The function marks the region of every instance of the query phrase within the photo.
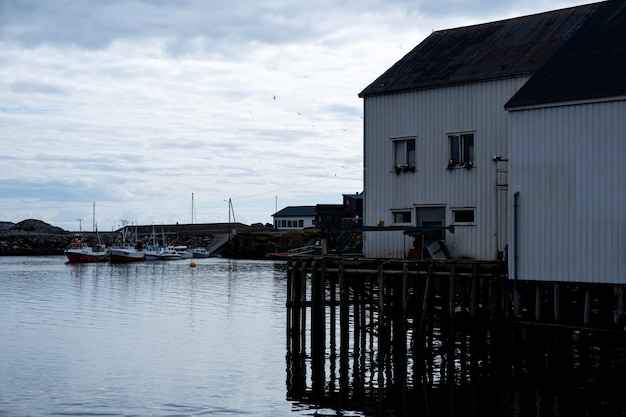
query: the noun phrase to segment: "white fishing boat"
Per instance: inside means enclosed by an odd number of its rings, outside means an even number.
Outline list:
[[[182,259],[189,259],[193,257],[193,252],[189,251],[187,246],[183,245],[177,245],[172,248],[178,253],[179,253]]]
[[[122,263],[143,261],[145,258],[145,248],[142,241],[136,239],[136,232],[134,239],[126,226],[124,226],[121,233],[109,248],[107,249],[111,263]]]
[[[153,225],[152,234],[148,243],[145,250],[144,256],[146,261],[173,260],[178,260],[182,259],[181,254],[176,251],[173,246],[167,244],[164,235],[161,242],[157,241],[155,230]]]
[[[197,247],[190,250],[193,256],[193,258],[209,258],[211,255],[209,251],[206,248],[202,247]]]

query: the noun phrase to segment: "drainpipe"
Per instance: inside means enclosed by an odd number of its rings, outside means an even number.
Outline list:
[[[519,196],[520,194],[519,191],[514,193],[514,208],[513,231],[514,252],[513,254],[514,258],[513,269],[514,276],[514,280],[518,280],[518,238],[519,216]]]
[[[521,317],[521,306],[519,290],[517,287],[518,273],[518,243],[519,209],[519,192],[514,192],[514,202],[513,225],[513,242],[514,246],[513,253],[513,272],[514,276],[513,293],[514,313],[515,317]]]

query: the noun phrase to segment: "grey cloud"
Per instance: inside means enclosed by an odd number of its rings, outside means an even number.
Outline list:
[[[105,47],[115,40],[122,38],[163,37],[177,39],[176,44],[184,48],[187,41],[199,37],[206,38],[212,47],[219,49],[223,42],[245,42],[250,39],[273,43],[305,36],[313,25],[308,24],[306,14],[301,12],[296,5],[278,8],[272,5],[254,1],[205,1],[197,0],[175,1],[122,1],[114,0],[84,1],[61,0],[51,1],[29,0],[3,0],[0,4],[0,38],[11,39],[27,47],[33,47],[43,43],[52,43],[76,45],[88,49],[97,49]]]
[[[41,94],[62,95],[66,93],[65,89],[53,84],[39,82],[27,81],[14,81],[9,84],[9,91],[20,94],[34,94],[38,93]]]
[[[390,3],[378,0],[360,1],[352,0],[340,3],[330,0],[314,2],[295,1],[275,2],[259,2],[255,0],[176,0],[172,1],[150,0],[58,0],[52,1],[30,0],[0,0],[0,39],[14,41],[25,47],[32,48],[45,43],[72,45],[87,49],[102,49],[118,39],[141,39],[158,37],[170,40],[169,47],[173,55],[184,54],[201,46],[211,51],[229,52],[233,48],[244,46],[252,42],[275,44],[287,43],[316,38],[329,31],[340,29],[347,20],[354,22],[362,12],[388,10],[394,7],[403,10],[411,6],[409,0],[397,0]],[[205,39],[204,43],[198,44],[196,39]]]

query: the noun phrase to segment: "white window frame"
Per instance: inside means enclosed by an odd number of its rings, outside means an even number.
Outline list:
[[[476,211],[475,207],[457,207],[451,209],[451,213],[452,223],[456,226],[472,226],[476,225]],[[470,213],[471,211],[472,217],[471,221],[464,219],[458,220],[456,216],[462,213]]]
[[[471,168],[475,163],[475,132],[469,131],[468,132],[450,133],[448,135],[449,157],[448,168],[461,167]],[[471,144],[467,143],[471,140]]]
[[[396,210],[391,210],[392,220],[392,224],[397,225],[409,225],[413,224],[413,211],[410,209],[398,209]],[[397,221],[397,217],[395,217],[399,215],[402,216],[408,216],[408,221]],[[406,219],[401,219],[404,220]]]
[[[393,162],[392,166],[393,170],[401,170],[406,171],[410,170],[414,171],[416,166],[416,137],[404,137],[400,138],[392,138],[392,148]]]

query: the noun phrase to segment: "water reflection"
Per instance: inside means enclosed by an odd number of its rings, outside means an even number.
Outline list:
[[[0,259],[0,307],[4,313],[0,325],[0,415],[152,415],[156,416],[221,414],[259,416],[290,416],[294,414],[291,403],[285,400],[284,331],[284,272],[272,262],[233,261],[216,259],[199,260],[195,269],[184,261],[116,265],[104,264],[67,265],[63,257]]]
[[[564,327],[545,327],[496,323],[489,326],[451,326],[433,318],[422,334],[414,315],[403,316],[393,294],[385,298],[385,305],[381,307],[377,288],[358,283],[349,292],[349,304],[331,294],[339,291],[329,279],[324,290],[325,300],[316,299],[315,277],[305,282],[305,288],[293,288],[306,296],[306,303],[298,303],[300,295],[287,299],[295,301],[288,307],[287,380],[288,398],[322,411],[320,415],[334,415],[348,410],[368,416],[462,416],[473,415],[555,417],[625,415],[626,406],[620,398],[626,387],[623,376],[626,369],[626,337],[622,334],[603,332],[586,332]]]

